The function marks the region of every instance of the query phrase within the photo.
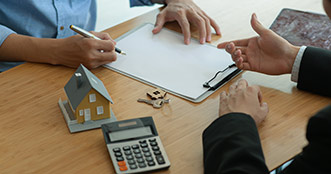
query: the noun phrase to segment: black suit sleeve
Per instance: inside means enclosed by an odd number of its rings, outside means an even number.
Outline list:
[[[322,95],[326,96],[331,97],[331,51],[322,49],[321,48],[307,47],[303,55],[300,65],[298,81],[297,87],[299,89]]]
[[[205,174],[265,174],[269,173],[267,166],[266,166],[263,154],[257,129],[254,120],[248,115],[241,113],[231,113],[223,116],[214,121],[203,133],[204,168]]]
[[[285,169],[283,173],[288,174],[327,174],[331,173],[330,156],[331,158],[331,105],[318,112],[315,116],[311,117],[308,124],[307,129],[306,137],[309,143],[303,150],[300,154],[296,156],[291,164]]]

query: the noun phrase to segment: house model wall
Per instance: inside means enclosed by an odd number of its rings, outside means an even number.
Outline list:
[[[69,81],[66,85],[64,89],[67,96],[69,105],[78,123],[83,123],[88,121],[92,121],[110,118],[111,116],[110,112],[111,108],[110,103],[112,103],[112,100],[103,84],[101,80],[99,79],[86,68],[82,64],[73,75]]]

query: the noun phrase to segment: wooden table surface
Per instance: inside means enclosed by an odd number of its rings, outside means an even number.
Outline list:
[[[169,94],[172,102],[161,109],[154,109],[148,105],[136,102],[137,98],[144,97],[151,87],[105,68],[101,67],[91,71],[103,81],[115,103],[112,107],[118,120],[149,116],[153,116],[160,136],[171,162],[171,167],[167,170],[162,171],[159,173],[183,173],[198,174],[203,172],[202,132],[210,123],[218,117],[218,105],[220,92],[228,89],[229,85],[241,78],[247,79],[250,84],[260,85],[263,93],[263,98],[269,105],[270,111],[266,120],[259,128],[263,149],[268,167],[271,170],[298,153],[306,143],[305,136],[306,123],[310,116],[331,102],[331,99],[301,91],[296,88],[296,84],[290,81],[290,75],[274,76],[269,76],[251,72],[244,72],[198,105]],[[0,119],[0,173],[115,173],[104,141],[101,129],[97,129],[74,134],[70,134],[57,103],[59,98],[65,98],[63,88],[75,70],[67,67],[42,64],[28,63],[0,74]],[[274,1],[266,0],[234,0],[230,1],[208,0],[198,0],[197,4],[218,22],[222,30],[223,37],[214,36],[212,44],[216,44],[223,41],[247,37],[255,35],[249,25],[250,13],[256,12],[258,17],[265,26],[269,26],[282,8],[288,7],[323,13],[321,0],[295,0],[291,1],[281,0]],[[107,30],[115,38],[145,22],[154,22],[158,9],[151,12]],[[175,29],[179,29],[175,22],[166,26]]]

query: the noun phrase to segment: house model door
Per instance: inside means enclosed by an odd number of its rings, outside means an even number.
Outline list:
[[[85,121],[87,121],[91,120],[91,113],[89,107],[88,109],[84,109],[84,117]]]

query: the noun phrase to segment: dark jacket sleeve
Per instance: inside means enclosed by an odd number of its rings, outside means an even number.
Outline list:
[[[223,116],[214,121],[203,133],[203,142],[204,164],[204,170],[206,174],[265,174],[269,173],[267,166],[266,166],[263,154],[257,129],[254,120],[248,115],[241,113],[231,113]]]
[[[322,49],[321,48],[307,47],[303,55],[300,65],[298,81],[297,87],[299,89],[322,95],[326,96],[331,97],[331,51]]]
[[[296,156],[291,164],[285,169],[283,173],[288,174],[327,174],[331,173],[331,164],[330,160],[331,154],[331,105],[330,105],[317,113],[315,116],[311,117],[308,123],[306,137],[309,143],[303,150],[300,154]]]

